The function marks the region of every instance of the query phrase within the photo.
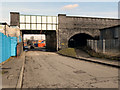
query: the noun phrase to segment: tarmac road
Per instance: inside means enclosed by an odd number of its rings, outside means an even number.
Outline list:
[[[26,51],[25,62],[25,66],[23,78],[23,83],[22,88],[118,88],[118,69],[116,68],[111,67],[103,65],[93,63],[79,60],[67,57],[61,56],[55,53],[38,51],[28,51],[27,53]]]

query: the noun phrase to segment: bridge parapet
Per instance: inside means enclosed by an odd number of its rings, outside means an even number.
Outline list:
[[[29,15],[21,14],[18,12],[10,12],[11,20],[10,25],[19,26],[21,30],[58,30],[58,17],[56,16],[52,16],[38,15]]]
[[[34,15],[25,15],[21,14],[20,17],[20,29],[23,30],[57,30],[58,28],[58,17],[56,16],[48,16]]]

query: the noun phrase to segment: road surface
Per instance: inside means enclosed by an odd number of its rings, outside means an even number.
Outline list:
[[[50,52],[34,51],[28,51],[27,53],[26,51],[25,62],[25,67],[24,71],[23,78],[22,88],[118,88],[118,69],[116,68],[111,67],[107,66],[84,61],[71,58],[58,55],[58,54]]]

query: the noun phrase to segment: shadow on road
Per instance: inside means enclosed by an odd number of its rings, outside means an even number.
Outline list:
[[[57,52],[53,50],[49,50],[45,48],[47,47],[36,47],[32,49],[28,49],[27,51],[37,51],[50,52]]]

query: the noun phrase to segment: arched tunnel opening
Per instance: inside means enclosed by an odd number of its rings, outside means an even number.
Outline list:
[[[76,48],[77,47],[83,47],[87,46],[87,39],[95,39],[93,37],[89,35],[84,33],[79,33],[81,34],[77,34],[71,37],[68,42],[68,47]]]
[[[55,52],[57,49],[57,42],[56,31],[44,30],[40,31],[42,30],[21,30],[22,38],[23,42],[23,46],[24,50],[27,49],[37,51],[42,51],[40,50],[45,51]]]

